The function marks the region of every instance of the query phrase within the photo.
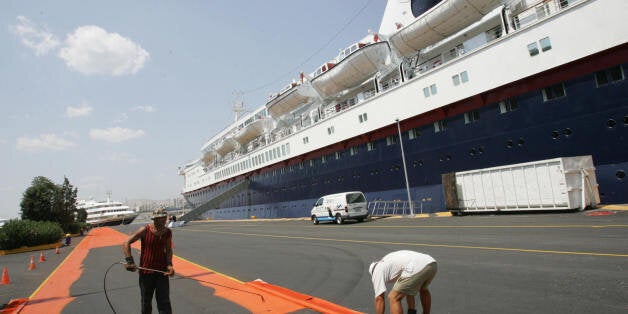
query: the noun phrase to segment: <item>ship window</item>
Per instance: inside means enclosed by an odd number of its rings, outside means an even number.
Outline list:
[[[455,74],[457,75],[452,76],[452,79],[454,86],[458,86],[460,83],[460,78],[459,74]]]
[[[338,160],[342,159],[343,155],[344,155],[344,151],[338,151],[340,152],[336,152],[335,155],[335,159]]]
[[[352,156],[357,154],[357,152],[358,152],[356,147],[351,147],[350,150],[350,155]]]
[[[375,147],[373,142],[368,142],[367,145],[367,151],[371,151],[375,150]]]
[[[544,100],[544,101],[548,101],[554,99],[563,97],[566,95],[565,90],[563,83],[559,83],[543,89],[542,92]]]
[[[359,122],[362,123],[367,121],[368,117],[367,118],[367,113],[362,113],[364,114],[360,114],[359,117]]]
[[[308,144],[309,142],[309,138],[307,137],[303,137],[303,144]]]
[[[321,163],[324,163],[322,164],[326,163],[327,159],[327,157],[328,156],[324,155],[322,156],[321,157]]]
[[[286,143],[285,145],[286,149],[286,154],[289,155],[290,155],[290,143]]]
[[[546,37],[540,40],[541,50],[544,52],[551,49],[552,48],[550,39],[548,38],[550,37]]]
[[[462,83],[464,83],[468,82],[469,78],[468,80],[468,75],[467,71],[464,71],[460,73],[460,78]]]
[[[412,129],[408,131],[408,135],[410,140],[417,138],[421,136],[421,132],[417,129]]]
[[[447,128],[447,124],[445,120],[439,120],[441,121],[434,122],[434,125],[435,133],[438,133],[446,130]]]
[[[386,138],[387,146],[389,146],[393,145],[397,143],[397,137],[395,136],[387,136]]]
[[[330,126],[332,127],[327,128],[328,135],[330,135],[334,133],[334,126]]]
[[[479,116],[479,111],[475,110],[473,111],[471,111],[464,114],[465,122],[465,124],[473,123],[478,121],[480,117]]]
[[[596,84],[598,87],[601,86],[608,84],[608,79],[606,74],[605,71],[600,71],[595,73],[595,78]]]
[[[281,155],[284,156],[286,155],[285,145],[282,145],[281,148]]]
[[[527,45],[528,48],[530,56],[534,56],[539,54],[539,52],[538,47],[536,42],[532,43]]]
[[[423,87],[423,92],[425,97],[429,97],[430,95],[429,87],[425,87],[424,89]]]
[[[430,91],[432,95],[433,95],[437,94],[437,86],[435,84],[431,84],[433,85],[430,85]]]
[[[518,109],[518,103],[516,98],[509,98],[499,103],[500,113],[503,114]]]
[[[624,80],[624,74],[622,70],[622,67],[618,65],[608,69],[601,71],[595,73],[596,85],[599,87],[607,84],[610,82],[614,82]]]
[[[621,66],[618,65],[609,69],[608,70],[610,77],[610,78],[612,82],[619,81],[624,79],[624,75]]]
[[[452,76],[452,79],[454,86],[457,86],[461,84],[461,83],[465,83],[468,82],[468,75],[467,71],[464,71],[459,74]],[[435,92],[432,93],[435,94]]]

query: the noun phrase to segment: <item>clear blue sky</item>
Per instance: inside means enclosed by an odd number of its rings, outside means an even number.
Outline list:
[[[276,92],[298,75],[301,70],[308,72],[337,55],[338,50],[364,37],[369,29],[377,31],[386,5],[385,0],[251,1],[84,1],[0,1],[0,218],[18,218],[22,196],[35,176],[45,176],[60,185],[65,175],[79,191],[79,198],[105,199],[108,190],[116,200],[145,198],[159,200],[179,196],[183,179],[177,173],[177,167],[200,156],[200,148],[206,140],[233,121],[232,105],[235,91],[250,91],[244,95],[244,102],[249,111],[262,106],[271,92]]]

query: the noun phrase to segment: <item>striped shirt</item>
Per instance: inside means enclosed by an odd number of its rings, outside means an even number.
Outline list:
[[[152,232],[149,224],[147,224],[144,236],[141,240],[141,244],[140,267],[153,269],[163,271],[167,271],[167,262],[166,249],[168,241],[171,240],[172,234],[171,230],[168,227],[162,235],[158,236]],[[139,269],[142,274],[149,274],[154,273],[153,271],[143,270]]]

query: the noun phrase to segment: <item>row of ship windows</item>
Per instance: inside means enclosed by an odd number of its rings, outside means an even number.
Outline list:
[[[263,163],[274,160],[280,158],[285,157],[290,155],[290,145],[291,144],[287,143],[277,147],[265,151],[253,156],[249,159],[241,161],[226,168],[214,173],[214,178],[217,180],[248,169],[252,167],[255,167]]]
[[[252,191],[250,195],[263,194],[269,195],[272,193],[284,192],[290,190],[294,191],[298,188],[305,189],[318,185],[318,181],[314,180],[309,183],[304,183],[293,185],[290,187],[285,187],[277,188],[272,191],[268,191],[262,192]],[[615,175],[618,181],[622,181],[625,179],[626,175],[625,171],[620,169],[616,171]],[[215,191],[217,189],[211,189],[209,190],[195,193],[192,197],[199,197]],[[389,169],[389,171],[399,171],[401,168],[397,165],[392,165]],[[332,183],[335,179],[327,178],[323,180],[323,183],[327,185]],[[415,161],[411,164],[415,167],[423,165],[423,161]],[[369,175],[374,176],[380,174],[379,170],[373,170],[369,172]],[[336,182],[341,183],[345,180],[344,176],[338,176],[335,180]],[[355,180],[360,179],[361,175],[359,173],[355,173],[351,176]],[[203,202],[201,200],[194,202],[196,206],[201,205]],[[235,196],[240,199],[246,195],[239,194]],[[450,159],[452,157],[446,156]],[[441,156],[441,162],[443,159]]]
[[[596,86],[600,87],[610,83],[620,81],[625,79],[624,73],[621,66],[617,66],[601,71],[594,73]],[[566,96],[565,88],[563,83],[559,83],[542,89],[542,95],[545,102],[558,98]],[[517,110],[519,106],[516,98],[509,98],[499,103],[499,113],[504,114],[514,110]],[[466,125],[480,120],[480,112],[475,110],[464,114],[464,119]],[[562,133],[567,139],[573,132],[569,127],[561,131],[553,130],[551,135],[553,139],[558,139]],[[441,132],[447,130],[447,120],[441,120],[434,123],[434,129],[435,133]],[[421,136],[421,131],[417,129],[412,129],[408,131],[408,140],[412,140]],[[398,136],[387,136],[386,141],[388,146],[397,144],[398,140]],[[478,155],[483,153],[483,148],[473,148],[468,152],[472,156]],[[610,118],[606,123],[608,128],[614,128],[617,124],[616,120]],[[376,149],[373,141],[366,143],[366,151],[372,151]],[[358,153],[358,147],[350,147],[348,153],[352,156]],[[359,119],[360,123],[367,121],[367,115],[364,113],[359,115]],[[506,144],[507,149],[515,146],[515,142],[509,139]],[[335,159],[341,159],[345,152],[335,152]],[[517,142],[517,146],[522,146],[526,143],[521,137]],[[624,126],[628,125],[628,116],[623,116],[623,122]],[[321,163],[326,163],[329,157],[327,156],[321,156]],[[334,131],[333,125],[326,130],[330,136]],[[440,161],[451,160],[450,156],[440,157]],[[304,145],[309,142],[309,137],[303,137]],[[313,167],[315,161],[309,160],[310,167]],[[298,166],[303,170],[303,162]]]
[[[227,176],[231,173],[235,173],[242,170],[248,169],[252,163],[254,167],[267,161],[271,161],[277,158],[288,156],[290,153],[290,147],[288,142],[280,147],[265,151],[255,156],[250,160],[241,162],[221,171],[215,175],[216,179]],[[622,66],[618,65],[595,73],[594,76],[596,87],[601,87],[613,83],[625,80],[625,75]],[[547,101],[566,96],[565,88],[563,83],[541,89],[544,101]],[[503,114],[518,109],[518,104],[516,98],[512,98],[499,102],[499,112]],[[567,138],[572,135],[573,131],[569,127],[561,131],[557,130],[553,131],[551,135],[554,140],[560,139],[561,135]],[[479,111],[472,111],[464,114],[465,124],[473,123],[480,119]],[[434,123],[434,127],[435,133],[441,132],[447,129],[447,120],[441,120]],[[408,131],[408,139],[412,140],[421,136],[421,131],[417,129],[412,129]],[[472,148],[469,152],[470,156],[480,155],[485,151],[481,148]],[[606,123],[608,128],[615,128],[618,124],[616,120],[611,118]],[[389,136],[386,140],[388,145],[396,144],[398,140],[396,136]],[[363,113],[358,116],[359,123],[363,123],[367,121],[368,117],[366,113]],[[375,144],[369,141],[366,145],[367,152],[375,150]],[[350,147],[348,153],[352,156],[358,153],[358,147]],[[506,143],[506,147],[511,148],[515,146],[514,141],[510,140]],[[628,126],[628,116],[623,116],[622,121],[624,126]],[[345,152],[335,152],[336,159],[341,159]],[[525,142],[522,138],[517,141],[517,146],[523,146]],[[450,155],[438,158],[442,161],[451,159]],[[327,163],[327,156],[321,156],[321,163]],[[423,161],[415,161],[412,166],[423,165]],[[333,126],[327,129],[329,135],[333,134],[334,130]],[[304,136],[303,143],[305,144],[309,143],[309,138]],[[309,160],[310,167],[314,166],[314,160]],[[303,169],[303,163],[300,163],[298,168]],[[271,173],[265,175],[275,175],[275,170]],[[293,166],[290,166],[290,171],[292,171]],[[285,168],[281,169],[282,174]]]
[[[257,154],[250,159],[235,164],[214,174],[215,179],[217,180],[273,160],[291,155],[289,143]],[[594,75],[595,82],[597,87],[601,87],[614,82],[622,81],[626,78],[623,69],[619,64],[608,69],[596,72]],[[544,102],[567,96],[563,82],[541,89]],[[516,98],[512,98],[499,102],[499,111],[503,114],[517,109],[518,106]],[[464,114],[465,125],[479,121],[480,117],[479,111],[474,110]],[[452,79],[455,86],[458,82],[465,83],[469,80],[467,70],[453,76]],[[444,132],[448,128],[446,119],[434,122],[434,133]],[[410,140],[417,138],[421,132],[416,129],[408,130],[408,135]],[[437,88],[435,84],[425,88],[423,92],[433,95],[437,93]],[[367,113],[362,113],[358,115],[358,123],[364,123],[368,121],[368,117]],[[397,140],[397,136],[390,136],[386,139],[388,145],[396,144]],[[612,128],[617,124],[613,118],[607,121],[607,127]],[[327,129],[328,136],[334,134],[335,130],[334,126],[330,126]],[[367,145],[367,151],[374,150],[374,144],[370,142]],[[309,144],[309,137],[302,137],[303,144]],[[354,155],[357,153],[357,149],[352,147],[349,154]],[[559,138],[557,133],[553,133],[553,139]],[[325,156],[322,156],[322,162],[326,163]],[[626,117],[624,117],[624,125],[626,125]],[[539,42],[543,43],[543,39]]]
[[[621,66],[616,66],[605,70],[597,72],[594,74],[597,88],[610,83],[626,79]],[[565,88],[563,82],[541,89],[544,102],[566,96]],[[516,98],[509,98],[499,103],[499,113],[504,114],[514,110],[517,110],[519,106]],[[465,125],[479,121],[480,117],[480,111],[474,110],[464,114]],[[434,122],[434,129],[435,133],[443,132],[448,128],[446,119]],[[417,129],[412,129],[408,131],[408,139],[412,140],[421,136],[421,131]],[[386,141],[388,146],[396,144],[398,140],[398,136],[387,136]],[[373,141],[366,143],[366,151],[372,151],[376,149]],[[360,123],[366,122],[368,117],[366,113],[362,113],[358,117]],[[350,147],[348,153],[352,156],[358,153],[358,147]],[[614,127],[617,123],[614,119],[609,119],[606,125],[610,128]],[[565,137],[569,137],[572,133],[571,129],[567,128],[562,133]],[[560,131],[552,131],[552,138],[557,139],[560,135]],[[333,126],[329,126],[327,130],[328,135],[332,135],[335,131]],[[465,78],[463,82],[467,81],[468,77],[465,70],[459,76]],[[345,152],[336,152],[336,159],[340,159]],[[509,149],[515,145],[511,140],[506,145]],[[321,156],[321,162],[326,163],[328,158],[327,156]],[[309,143],[309,137],[303,137],[303,144]],[[519,139],[518,146],[522,146],[524,143],[523,139]],[[628,122],[628,117],[623,117],[625,126]],[[471,150],[469,155],[475,155],[475,150]],[[310,166],[313,166],[314,160],[309,160]],[[478,148],[477,152],[480,154],[484,151]],[[304,168],[301,163],[300,168]],[[446,161],[451,158],[445,158]]]
[[[308,162],[300,163],[295,166],[291,166],[263,174],[262,176],[276,176],[278,172],[283,175],[286,172],[292,172],[297,168],[303,170],[305,166],[314,167],[315,161],[310,159]],[[570,127],[563,130],[555,130],[550,133],[553,140],[560,140],[563,136],[566,140],[574,133]],[[517,146],[522,148],[525,144],[525,138],[520,138],[517,140],[507,140],[505,144],[506,148],[511,149]],[[329,159],[333,158],[337,160],[344,158],[345,152],[341,151],[330,155],[322,156],[320,160],[322,164],[327,163]],[[484,146],[470,148],[468,154],[472,157],[482,155],[485,151]],[[420,137],[422,133],[417,129],[412,129],[407,132],[410,140]],[[386,139],[387,146],[394,145],[398,142],[398,136],[388,136]],[[413,168],[424,166],[424,160],[415,160],[410,163]],[[358,154],[359,148],[354,146],[349,148],[348,155],[353,156]],[[616,119],[609,119],[606,124],[608,128],[613,128],[617,126]],[[449,161],[452,159],[451,155],[445,154],[438,157],[440,162]],[[366,151],[375,151],[375,146],[373,142],[368,142],[366,145]],[[626,175],[621,169],[616,173],[617,179],[623,179]],[[388,171],[396,171],[400,170],[399,165],[392,165]],[[376,169],[369,172],[369,175],[379,175],[380,171]],[[628,116],[622,118],[624,127],[628,126]],[[356,173],[353,176],[354,180],[360,178],[360,174]],[[338,182],[342,182],[345,178],[339,175]],[[510,102],[511,106],[514,102]],[[326,182],[330,180],[327,178]]]

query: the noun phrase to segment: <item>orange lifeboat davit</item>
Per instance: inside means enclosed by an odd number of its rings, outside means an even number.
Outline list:
[[[452,35],[477,21],[482,17],[498,7],[502,5],[502,0],[444,0],[436,5],[426,12],[418,17],[408,25],[402,28],[397,32],[391,35],[388,40],[401,56],[409,56],[424,48],[436,43]]]
[[[341,55],[341,61],[313,78],[310,82],[322,98],[328,98],[344,90],[355,87],[362,83],[387,66],[390,61],[390,49],[388,42],[382,41],[370,44],[365,44],[357,43],[351,47],[357,48],[349,54]]]
[[[243,146],[264,133],[266,129],[269,121],[265,118],[260,118],[250,123],[238,131],[235,136],[235,140],[241,145]]]

